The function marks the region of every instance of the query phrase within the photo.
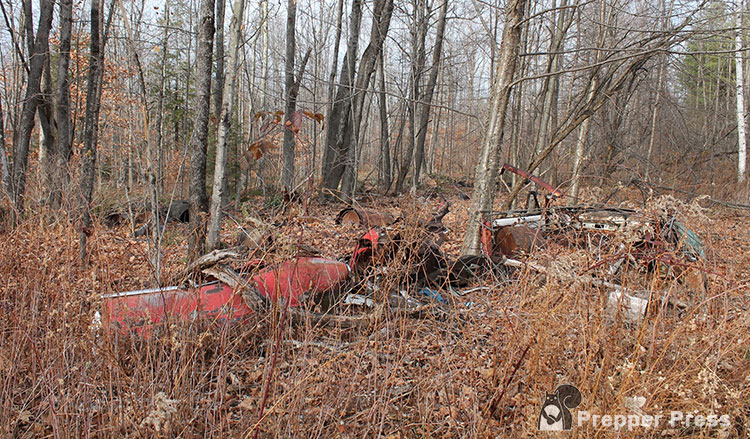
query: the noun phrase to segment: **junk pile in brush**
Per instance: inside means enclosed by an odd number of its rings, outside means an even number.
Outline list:
[[[361,224],[367,230],[355,242],[351,254],[332,259],[309,255],[301,250],[290,260],[268,266],[253,257],[245,246],[211,252],[191,264],[185,271],[180,282],[175,286],[111,294],[103,297],[102,318],[105,326],[148,337],[169,327],[168,322],[176,320],[199,323],[205,326],[242,322],[255,313],[284,308],[295,319],[317,324],[355,327],[367,324],[387,312],[398,312],[411,317],[460,318],[472,310],[472,302],[467,302],[464,296],[483,277],[486,282],[513,281],[529,270],[544,277],[590,284],[602,288],[606,309],[631,324],[641,321],[654,304],[680,312],[687,308],[686,303],[648,286],[649,274],[666,273],[695,289],[705,282],[701,268],[704,251],[700,238],[683,224],[672,209],[663,209],[657,214],[616,207],[567,207],[553,206],[562,193],[535,177],[511,167],[513,171],[551,191],[541,207],[534,192],[526,209],[496,212],[487,216],[481,227],[480,239],[482,254],[449,261],[441,250],[446,229],[442,222],[450,207],[446,200],[429,220],[400,217],[376,210],[348,208],[341,211],[334,222]],[[542,254],[553,244],[584,252],[587,266],[570,269],[552,263],[543,265],[532,260],[532,255]]]

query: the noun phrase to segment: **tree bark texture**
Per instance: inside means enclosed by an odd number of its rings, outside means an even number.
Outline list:
[[[744,7],[744,1],[740,0],[737,7],[736,17],[737,29],[735,39],[735,50],[736,102],[737,127],[738,141],[738,166],[737,179],[738,183],[744,183],[746,176],[746,171],[747,149],[744,92],[743,46],[742,36],[743,32],[742,23],[742,18]]]
[[[375,0],[371,29],[370,42],[364,51],[360,60],[356,83],[354,88],[353,95],[350,125],[346,130],[351,140],[341,145],[343,154],[347,158],[345,171],[342,177],[341,188],[342,192],[350,198],[353,196],[356,184],[356,152],[355,148],[359,143],[359,129],[363,117],[364,103],[372,76],[375,71],[389,28],[394,5],[393,0]]]
[[[57,75],[55,113],[55,119],[57,126],[57,146],[55,150],[54,165],[53,187],[50,188],[53,208],[60,208],[62,193],[68,185],[70,178],[69,164],[72,153],[72,140],[69,67],[70,61],[72,21],[72,0],[61,0],[59,21],[60,31],[60,42]]]
[[[354,82],[355,66],[361,24],[362,0],[353,0],[350,18],[350,33],[346,52],[343,60],[339,82],[332,107],[329,113],[326,131],[326,143],[323,151],[322,166],[322,185],[324,189],[337,190],[343,174],[345,165],[342,148],[345,138],[351,109],[352,87]]]
[[[220,119],[222,113],[223,101],[225,97],[224,90],[225,92],[224,84],[226,79],[225,70],[224,29],[226,9],[226,0],[215,0],[216,13],[215,18],[215,30],[214,53],[213,58],[215,59],[216,71],[214,72],[215,82],[213,88],[213,92],[214,114],[217,119]]]
[[[389,189],[392,183],[391,166],[390,142],[389,133],[389,123],[387,107],[387,100],[386,91],[383,53],[381,52],[378,65],[379,77],[378,100],[380,124],[380,144],[381,148],[380,155],[380,162],[379,185],[385,192]]]
[[[26,25],[29,50],[29,72],[26,90],[14,143],[13,184],[14,217],[19,220],[23,215],[29,148],[37,108],[41,100],[41,82],[45,61],[45,51],[48,46],[49,35],[52,20],[54,0],[41,0],[40,9],[40,17],[37,32],[32,44],[28,33],[31,26],[30,14]],[[30,0],[24,0],[24,7],[31,8]]]
[[[336,191],[341,183],[341,192],[350,193],[355,187],[353,167],[355,155],[351,149],[358,141],[354,136],[354,126],[361,122],[364,98],[381,52],[388,31],[393,10],[393,0],[376,0],[374,5],[370,41],[360,60],[359,69],[354,86],[350,86],[354,80],[354,64],[357,43],[353,39],[355,33],[358,40],[361,17],[361,5],[359,0],[354,0],[353,7],[352,28],[358,30],[350,35],[350,40],[340,79],[342,83],[338,89],[335,102],[329,122],[323,164],[325,173],[323,188]]]
[[[432,101],[440,69],[440,63],[442,52],[442,48],[447,19],[448,0],[444,0],[440,7],[437,27],[434,46],[432,63],[429,77],[424,92],[419,98],[419,118],[418,129],[416,137],[416,153],[414,167],[415,185],[418,184],[420,173],[424,163],[425,155],[425,146]]]
[[[505,117],[512,88],[512,82],[517,62],[521,36],[521,29],[527,0],[510,0],[506,6],[506,21],[504,29],[492,87],[490,102],[489,117],[475,174],[474,189],[467,227],[462,248],[462,255],[478,255],[480,251],[479,244],[479,234],[482,219],[492,210],[496,186],[498,166],[504,131]]]
[[[206,187],[206,160],[208,136],[208,127],[210,114],[212,57],[213,53],[214,23],[214,0],[201,0],[200,19],[198,33],[198,44],[196,56],[196,90],[193,103],[194,111],[194,125],[189,147],[189,155],[190,159],[189,174],[190,232],[189,242],[188,259],[193,260],[204,253],[206,222],[206,215],[208,211],[208,199]]]
[[[285,76],[285,114],[284,118],[285,122],[282,151],[283,159],[281,181],[284,191],[291,194],[294,188],[295,172],[295,136],[292,125],[292,119],[296,106],[296,97],[293,91],[295,87],[294,69],[296,48],[296,39],[295,35],[296,19],[296,0],[288,0],[287,9],[286,43]]]
[[[80,257],[83,262],[87,262],[87,239],[92,222],[91,201],[93,193],[96,162],[96,151],[98,139],[98,124],[100,104],[102,74],[103,70],[103,56],[101,48],[100,13],[102,0],[93,0],[91,4],[90,19],[90,41],[89,68],[87,79],[86,105],[84,127],[84,145],[81,154],[81,168],[79,195],[79,207],[81,211],[81,226],[79,246]]]
[[[234,107],[237,100],[237,91],[238,85],[237,76],[239,72],[239,50],[242,35],[241,31],[242,27],[246,0],[235,0],[234,13],[230,26],[230,49],[228,61],[229,75],[229,81],[224,81],[224,98],[217,138],[217,147],[213,186],[210,208],[210,217],[208,233],[208,250],[216,249],[220,241],[220,233],[222,218],[222,202],[225,187],[228,143],[228,139],[231,128]]]

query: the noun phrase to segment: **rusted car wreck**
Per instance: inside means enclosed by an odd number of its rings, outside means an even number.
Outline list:
[[[404,219],[376,210],[346,208],[337,216],[336,222],[360,223],[366,230],[355,242],[351,253],[336,259],[301,256],[270,266],[262,266],[256,260],[231,267],[225,260],[241,261],[241,256],[232,250],[215,251],[196,263],[205,283],[190,287],[186,285],[111,294],[103,297],[103,322],[108,327],[149,336],[165,322],[171,320],[200,321],[208,325],[242,321],[254,313],[265,312],[272,304],[280,304],[291,310],[302,309],[317,316],[336,315],[336,306],[397,307],[415,315],[441,312],[462,293],[456,289],[467,285],[483,272],[529,268],[546,274],[545,268],[523,260],[525,256],[539,250],[551,241],[575,247],[596,237],[600,243],[609,240],[619,246],[588,269],[605,266],[604,275],[581,275],[577,277],[609,289],[611,301],[621,303],[641,316],[646,311],[646,301],[637,292],[621,287],[614,278],[624,265],[635,263],[648,270],[659,264],[683,264],[701,260],[704,255],[700,239],[673,215],[653,218],[631,209],[611,207],[560,207],[551,205],[561,193],[535,177],[511,167],[513,171],[551,191],[542,207],[538,201],[523,210],[497,212],[487,215],[481,229],[482,254],[449,261],[440,250],[445,229],[442,222],[450,205],[445,201],[431,218],[406,225]],[[629,237],[628,245],[609,238],[625,235]],[[386,286],[382,279],[389,276],[398,278]],[[339,325],[343,319],[333,319]]]

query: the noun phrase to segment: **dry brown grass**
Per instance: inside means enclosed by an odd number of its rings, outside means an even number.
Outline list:
[[[128,230],[98,227],[90,241],[92,264],[80,266],[74,226],[61,221],[50,226],[41,213],[13,231],[0,234],[0,331],[0,437],[252,437],[257,426],[259,437],[406,437],[534,437],[543,395],[562,383],[576,384],[583,394],[582,409],[601,414],[633,413],[626,399],[645,396],[644,413],[657,414],[677,410],[730,415],[731,429],[643,429],[616,432],[609,428],[574,428],[569,437],[750,437],[750,320],[748,294],[750,275],[750,220],[731,211],[713,210],[701,213],[685,212],[688,222],[702,237],[709,253],[702,267],[708,274],[707,289],[693,292],[672,275],[629,273],[631,281],[691,303],[683,314],[660,308],[651,311],[644,323],[632,325],[603,311],[607,290],[558,278],[547,279],[530,270],[516,273],[514,282],[488,276],[477,283],[488,288],[457,299],[449,319],[412,318],[390,311],[365,329],[318,328],[310,323],[283,326],[278,312],[258,317],[244,325],[214,328],[173,324],[163,337],[147,340],[129,335],[96,330],[91,324],[101,294],[146,286],[152,281],[145,242],[128,238]],[[304,216],[275,231],[280,259],[288,255],[299,240],[318,247],[329,258],[349,251],[362,230],[333,226],[334,207],[311,207]],[[587,252],[553,244],[531,257],[539,264],[581,272],[593,262]],[[183,267],[185,226],[172,225],[165,249],[165,266],[170,273]],[[450,229],[444,251],[457,255],[468,202],[456,200],[445,222]],[[416,214],[434,209],[436,203],[402,199],[391,205]],[[269,389],[263,417],[258,419],[265,388]],[[227,239],[234,226],[225,228]]]

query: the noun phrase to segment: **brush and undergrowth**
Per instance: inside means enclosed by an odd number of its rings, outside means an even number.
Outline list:
[[[157,337],[145,339],[135,334],[106,330],[94,321],[103,294],[154,286],[147,241],[131,237],[131,226],[96,226],[89,239],[90,265],[80,265],[75,224],[43,210],[0,234],[0,332],[0,437],[343,437],[534,437],[544,395],[562,384],[574,384],[584,397],[578,409],[600,414],[687,413],[728,415],[730,426],[619,429],[587,424],[566,433],[571,437],[708,437],[741,438],[750,436],[750,299],[750,234],[747,217],[736,212],[661,198],[649,201],[645,211],[676,210],[685,224],[703,239],[704,260],[679,266],[626,264],[616,280],[625,286],[684,303],[686,307],[650,306],[645,318],[637,322],[607,308],[608,289],[576,279],[580,276],[598,276],[607,268],[596,263],[622,251],[620,244],[577,237],[576,246],[552,240],[526,257],[549,271],[546,275],[527,268],[487,272],[472,281],[465,296],[442,290],[448,304],[440,306],[441,312],[413,314],[388,306],[363,324],[351,327],[326,326],[309,319],[290,319],[281,305],[236,325],[170,321]],[[294,256],[302,242],[333,258],[345,255],[366,229],[332,224],[338,206],[304,205],[282,211],[259,200],[238,207],[224,229],[224,241],[231,242],[238,226],[252,227],[241,212],[252,212],[273,227],[273,244],[254,254],[277,262]],[[386,303],[391,290],[415,291],[403,276],[408,251],[383,260],[368,291],[376,303]],[[169,224],[164,242],[162,280],[177,275],[185,266],[187,224]],[[449,196],[453,205],[444,222],[448,229],[442,251],[449,258],[458,257],[469,201]],[[438,199],[382,199],[374,206],[414,218],[437,207]],[[337,311],[345,315],[370,312],[341,304]],[[405,221],[403,233],[418,233],[418,225]]]

